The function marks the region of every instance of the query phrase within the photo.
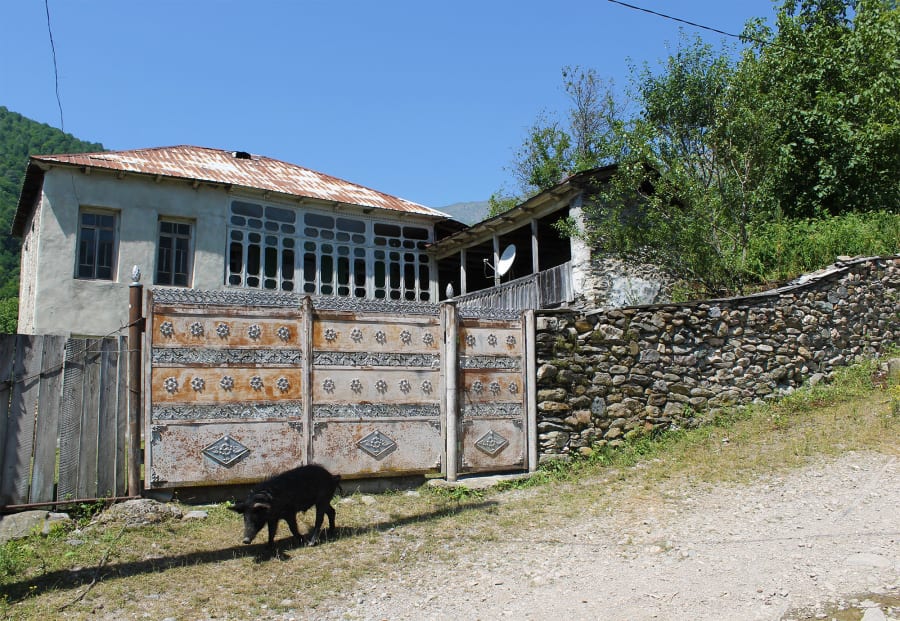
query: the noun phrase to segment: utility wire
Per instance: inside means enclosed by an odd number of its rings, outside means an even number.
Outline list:
[[[47,25],[52,54],[54,73],[56,98],[60,116],[60,130],[64,131],[63,111],[61,101],[59,89],[59,81],[57,61],[55,46],[51,25],[49,4],[49,0],[44,0],[47,20]]]
[[[626,3],[619,0],[607,0],[610,2],[616,4],[635,10],[640,11],[681,23],[697,28],[705,30],[744,41],[750,41],[767,46],[768,42],[757,38],[731,33],[715,28],[662,13],[645,8]]]

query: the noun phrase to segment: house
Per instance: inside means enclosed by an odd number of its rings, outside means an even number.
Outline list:
[[[434,302],[438,300],[437,264],[427,248],[438,238],[464,227],[442,212],[296,165],[244,152],[185,146],[133,150],[30,157],[11,232],[22,239],[19,332],[29,334],[66,333],[79,336],[100,336],[113,333],[127,323],[129,287],[133,266],[141,267],[144,285],[156,287],[187,287],[204,290],[238,288],[409,302]]]
[[[145,286],[207,290],[243,289],[411,303],[434,303],[451,297],[460,307],[475,306],[508,309],[543,308],[556,306],[605,307],[664,301],[667,280],[653,266],[625,264],[592,251],[580,237],[559,232],[560,219],[578,223],[597,186],[615,173],[612,165],[578,173],[500,215],[468,227],[437,210],[302,167],[255,154],[183,145],[127,151],[31,156],[13,223],[13,234],[22,238],[18,329],[20,333],[102,336],[114,333],[127,324],[128,290],[134,265],[141,269]]]
[[[583,308],[606,308],[653,303],[666,301],[671,279],[653,265],[623,262],[589,246],[583,237],[564,232],[574,226],[576,230],[584,230],[586,207],[596,200],[598,187],[610,179],[617,167],[611,165],[588,170],[571,175],[556,185],[529,198],[508,211],[439,239],[430,249],[439,266],[440,291],[449,293],[460,306],[485,306],[505,308],[544,308],[560,306]]]

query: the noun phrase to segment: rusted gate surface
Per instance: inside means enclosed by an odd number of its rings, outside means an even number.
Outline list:
[[[464,312],[459,322],[459,384],[461,397],[459,417],[460,457],[459,473],[516,469],[526,467],[525,368],[524,346],[525,334],[522,319],[482,319]]]
[[[478,318],[471,312],[447,326],[439,305],[368,302],[338,298],[311,298],[286,294],[157,290],[149,293],[146,456],[148,488],[249,482],[300,464],[318,462],[347,478],[447,472],[447,427],[458,442],[454,472],[499,471],[528,468],[525,394],[524,331],[521,319],[508,312],[502,317]],[[446,355],[448,338],[457,343],[458,359]],[[448,400],[447,390],[456,385],[457,395]],[[459,408],[448,409],[448,401]]]

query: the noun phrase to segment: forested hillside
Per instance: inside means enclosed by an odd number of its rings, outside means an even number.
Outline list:
[[[0,332],[10,332],[6,315],[10,309],[14,317],[15,304],[9,300],[18,296],[20,240],[11,236],[11,226],[22,185],[29,155],[95,151],[104,150],[101,144],[82,141],[49,125],[35,122],[0,105],[0,230],[2,234],[0,248],[0,311]]]

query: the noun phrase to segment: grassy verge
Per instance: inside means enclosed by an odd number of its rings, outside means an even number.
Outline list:
[[[373,501],[356,495],[337,501],[338,538],[311,549],[290,548],[285,526],[281,524],[278,554],[272,557],[261,545],[241,546],[239,517],[221,505],[208,507],[209,517],[204,521],[176,522],[127,530],[117,526],[90,526],[87,516],[77,530],[63,530],[10,543],[0,548],[0,617],[13,619],[74,618],[217,618],[242,619],[291,610],[306,613],[327,598],[338,596],[369,577],[386,576],[411,563],[453,563],[475,545],[511,536],[525,522],[536,530],[584,514],[628,505],[636,506],[674,481],[690,485],[723,482],[742,482],[773,472],[804,465],[811,459],[859,449],[900,455],[900,392],[877,376],[872,362],[843,370],[832,384],[805,389],[772,404],[732,410],[700,429],[678,430],[633,440],[625,448],[546,466],[528,480],[506,484],[488,492],[431,489],[381,494]]]

